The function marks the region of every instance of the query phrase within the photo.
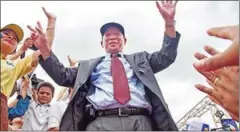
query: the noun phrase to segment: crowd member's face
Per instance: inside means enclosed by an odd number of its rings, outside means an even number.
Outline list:
[[[41,87],[37,93],[37,99],[40,104],[49,104],[51,101],[53,97],[53,94],[51,88],[43,86],[44,87]]]
[[[123,35],[118,28],[114,27],[109,27],[105,33],[102,39],[101,44],[104,49],[105,47],[106,52],[111,53],[117,53],[122,51],[124,46],[125,46],[126,42],[126,38]]]
[[[1,52],[5,53],[7,55],[13,53],[16,48],[17,48],[17,44],[18,40],[16,35],[15,32],[14,32],[11,30],[5,30],[1,31],[2,36],[1,41]]]

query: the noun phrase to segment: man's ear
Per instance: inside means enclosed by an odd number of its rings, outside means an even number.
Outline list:
[[[102,48],[104,48],[104,45],[102,40],[101,43]]]
[[[127,41],[126,37],[125,39],[124,37],[124,45],[126,45]]]

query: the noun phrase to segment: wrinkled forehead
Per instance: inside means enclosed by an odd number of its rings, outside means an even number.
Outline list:
[[[17,36],[15,32],[10,29],[5,29],[0,32],[4,33],[8,33],[8,36],[11,36],[17,38]]]

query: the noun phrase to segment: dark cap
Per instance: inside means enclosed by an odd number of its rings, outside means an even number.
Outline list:
[[[101,34],[103,37],[105,33],[109,27],[114,27],[118,28],[123,35],[124,36],[125,36],[125,32],[123,26],[119,24],[114,22],[109,22],[111,23],[107,23],[103,25],[100,29]]]

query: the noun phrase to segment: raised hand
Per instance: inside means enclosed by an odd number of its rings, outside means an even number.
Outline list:
[[[75,65],[78,61],[71,59],[69,55],[68,56],[68,60],[70,64],[71,67],[75,66]]]
[[[22,48],[26,51],[27,49],[32,47],[33,45],[33,40],[30,38],[26,38],[23,44]]]
[[[30,79],[26,76],[25,77],[22,83],[22,88],[27,89],[29,86]]]
[[[239,88],[238,90],[239,82],[238,80],[239,76],[239,70],[238,66],[234,66],[236,67],[225,67],[214,71],[206,72],[201,71],[195,67],[197,71],[206,77],[207,81],[212,87],[213,88],[209,88],[203,85],[199,84],[195,85],[199,90],[207,94],[212,101],[220,105],[229,112],[229,114],[234,118],[232,119],[238,120],[239,114]],[[211,55],[215,55],[220,54],[220,52],[210,46],[205,46],[205,51]],[[197,53],[196,52],[195,57],[200,60],[205,59],[208,57],[201,53]]]
[[[48,19],[48,21],[55,21],[56,20],[56,16],[54,14],[47,11],[46,11],[45,7],[42,7],[42,9]]]
[[[47,23],[46,33],[48,40],[50,48],[51,48],[54,40],[55,32],[56,18],[56,16],[54,14],[47,11],[46,10],[44,7],[42,7],[43,11],[48,19],[48,25]]]
[[[156,5],[158,9],[164,20],[168,22],[169,21],[174,21],[175,14],[176,10],[177,1],[173,2],[172,0],[169,0],[165,1],[161,1],[161,5],[158,1],[156,1]]]
[[[23,98],[25,98],[27,94],[27,90],[29,87],[30,80],[26,75],[25,78],[23,80],[21,88],[23,88],[21,90],[21,94]]]
[[[219,68],[221,68],[225,66],[234,66],[239,65],[239,25],[235,26],[230,26],[214,28],[209,29],[207,33],[211,36],[214,36],[219,38],[231,40],[232,42],[232,43],[224,52],[211,56],[213,57],[203,59],[199,61],[194,63],[194,67],[202,71],[208,71],[215,70]]]
[[[40,51],[43,57],[46,56],[44,57],[48,57],[50,54],[50,46],[49,46],[47,38],[44,32],[43,33],[43,29],[42,26],[40,22],[37,22],[38,27],[37,25],[34,30],[31,26],[28,25],[27,27],[31,30],[31,39],[33,40],[34,44]]]

